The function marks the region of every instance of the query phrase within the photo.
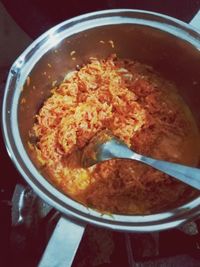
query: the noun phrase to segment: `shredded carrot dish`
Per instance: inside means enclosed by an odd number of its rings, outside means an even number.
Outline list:
[[[87,169],[82,168],[80,162],[82,150],[98,132],[104,129],[108,129],[116,136],[137,152],[160,159],[196,166],[199,161],[199,134],[190,110],[179,95],[174,85],[155,72],[153,68],[135,61],[118,59],[115,55],[101,61],[93,57],[89,63],[81,67],[78,71],[74,71],[67,74],[63,82],[58,86],[52,89],[52,95],[45,101],[37,116],[32,131],[37,140],[35,144],[30,144],[32,151],[43,170],[48,174],[48,178],[53,184],[70,197],[88,206],[103,212],[129,214],[148,214],[166,210],[185,202],[194,197],[196,191],[164,174],[138,162],[126,160],[110,160],[96,165]]]

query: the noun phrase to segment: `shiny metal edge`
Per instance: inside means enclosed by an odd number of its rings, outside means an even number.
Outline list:
[[[117,230],[130,231],[137,231],[141,232],[150,231],[157,231],[175,227],[181,224],[190,217],[191,218],[199,215],[199,211],[200,197],[191,202],[171,212],[151,215],[139,216],[134,216],[113,214],[113,216],[103,215],[93,210],[88,209],[84,206],[72,200],[61,193],[50,184],[36,171],[36,177],[39,177],[39,182],[37,184],[34,176],[30,181],[30,169],[26,170],[26,172],[22,169],[19,160],[13,152],[13,146],[15,146],[14,142],[11,142],[10,137],[12,130],[8,127],[7,122],[8,117],[11,115],[12,125],[16,126],[17,111],[15,109],[15,115],[10,114],[11,110],[7,109],[7,100],[10,96],[10,91],[14,90],[25,77],[25,66],[26,64],[25,59],[30,52],[34,54],[34,49],[37,45],[37,50],[40,43],[43,44],[49,33],[55,32],[57,30],[62,26],[66,26],[72,23],[78,24],[81,19],[91,18],[95,16],[119,14],[122,12],[148,14],[163,18],[167,20],[175,22],[179,26],[188,28],[192,31],[197,32],[185,23],[169,17],[152,12],[122,9],[123,10],[114,10],[95,12],[77,17],[68,21],[66,21],[56,26],[45,33],[30,45],[15,62],[10,71],[6,87],[3,104],[2,121],[4,138],[9,155],[22,175],[39,196],[43,198],[47,202],[63,213],[76,218],[101,226]],[[27,155],[22,145],[22,150],[19,150],[23,155],[22,159],[20,154],[18,155],[22,161]],[[12,136],[13,140],[16,138]],[[193,209],[191,213],[191,208]]]

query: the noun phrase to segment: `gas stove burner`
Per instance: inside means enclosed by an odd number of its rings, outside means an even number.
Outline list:
[[[83,237],[73,263],[73,267],[82,267],[99,266],[103,267],[122,266],[130,266],[145,267],[164,266],[191,267],[200,266],[200,236],[199,231],[200,221],[198,220],[185,224],[180,228],[162,232],[138,234],[139,233],[122,233],[109,230],[88,225]],[[11,251],[13,262],[17,266],[37,266],[42,256],[44,250],[48,243],[50,237],[61,215],[57,211],[37,197],[30,187],[17,184],[12,199],[12,207],[11,211],[12,223],[12,228],[10,236]]]

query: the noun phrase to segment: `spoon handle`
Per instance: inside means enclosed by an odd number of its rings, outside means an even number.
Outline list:
[[[169,162],[165,161],[158,160],[143,156],[142,156],[138,159],[134,157],[134,159],[139,160],[139,161],[144,163],[155,168],[156,169],[161,171],[195,188],[199,190],[200,190],[200,169],[186,166],[179,164]]]
[[[100,161],[105,160],[113,158],[120,158],[136,160],[137,161],[142,162],[175,178],[199,190],[200,190],[200,169],[196,168],[190,167],[183,165],[169,162],[155,159],[141,155],[136,153],[130,149],[123,143],[117,139],[113,138],[113,139],[107,142],[101,146],[101,150],[99,154],[100,156],[97,157],[99,162]]]

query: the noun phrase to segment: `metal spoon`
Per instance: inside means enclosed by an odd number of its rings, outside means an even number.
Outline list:
[[[91,141],[85,148],[83,152],[82,159],[82,167],[89,167],[100,162],[107,160],[116,158],[127,159],[135,160],[146,164],[171,176],[195,188],[200,190],[200,169],[186,166],[179,164],[169,162],[155,159],[138,154],[128,148],[125,144],[115,137],[106,132],[102,133],[95,136]]]

